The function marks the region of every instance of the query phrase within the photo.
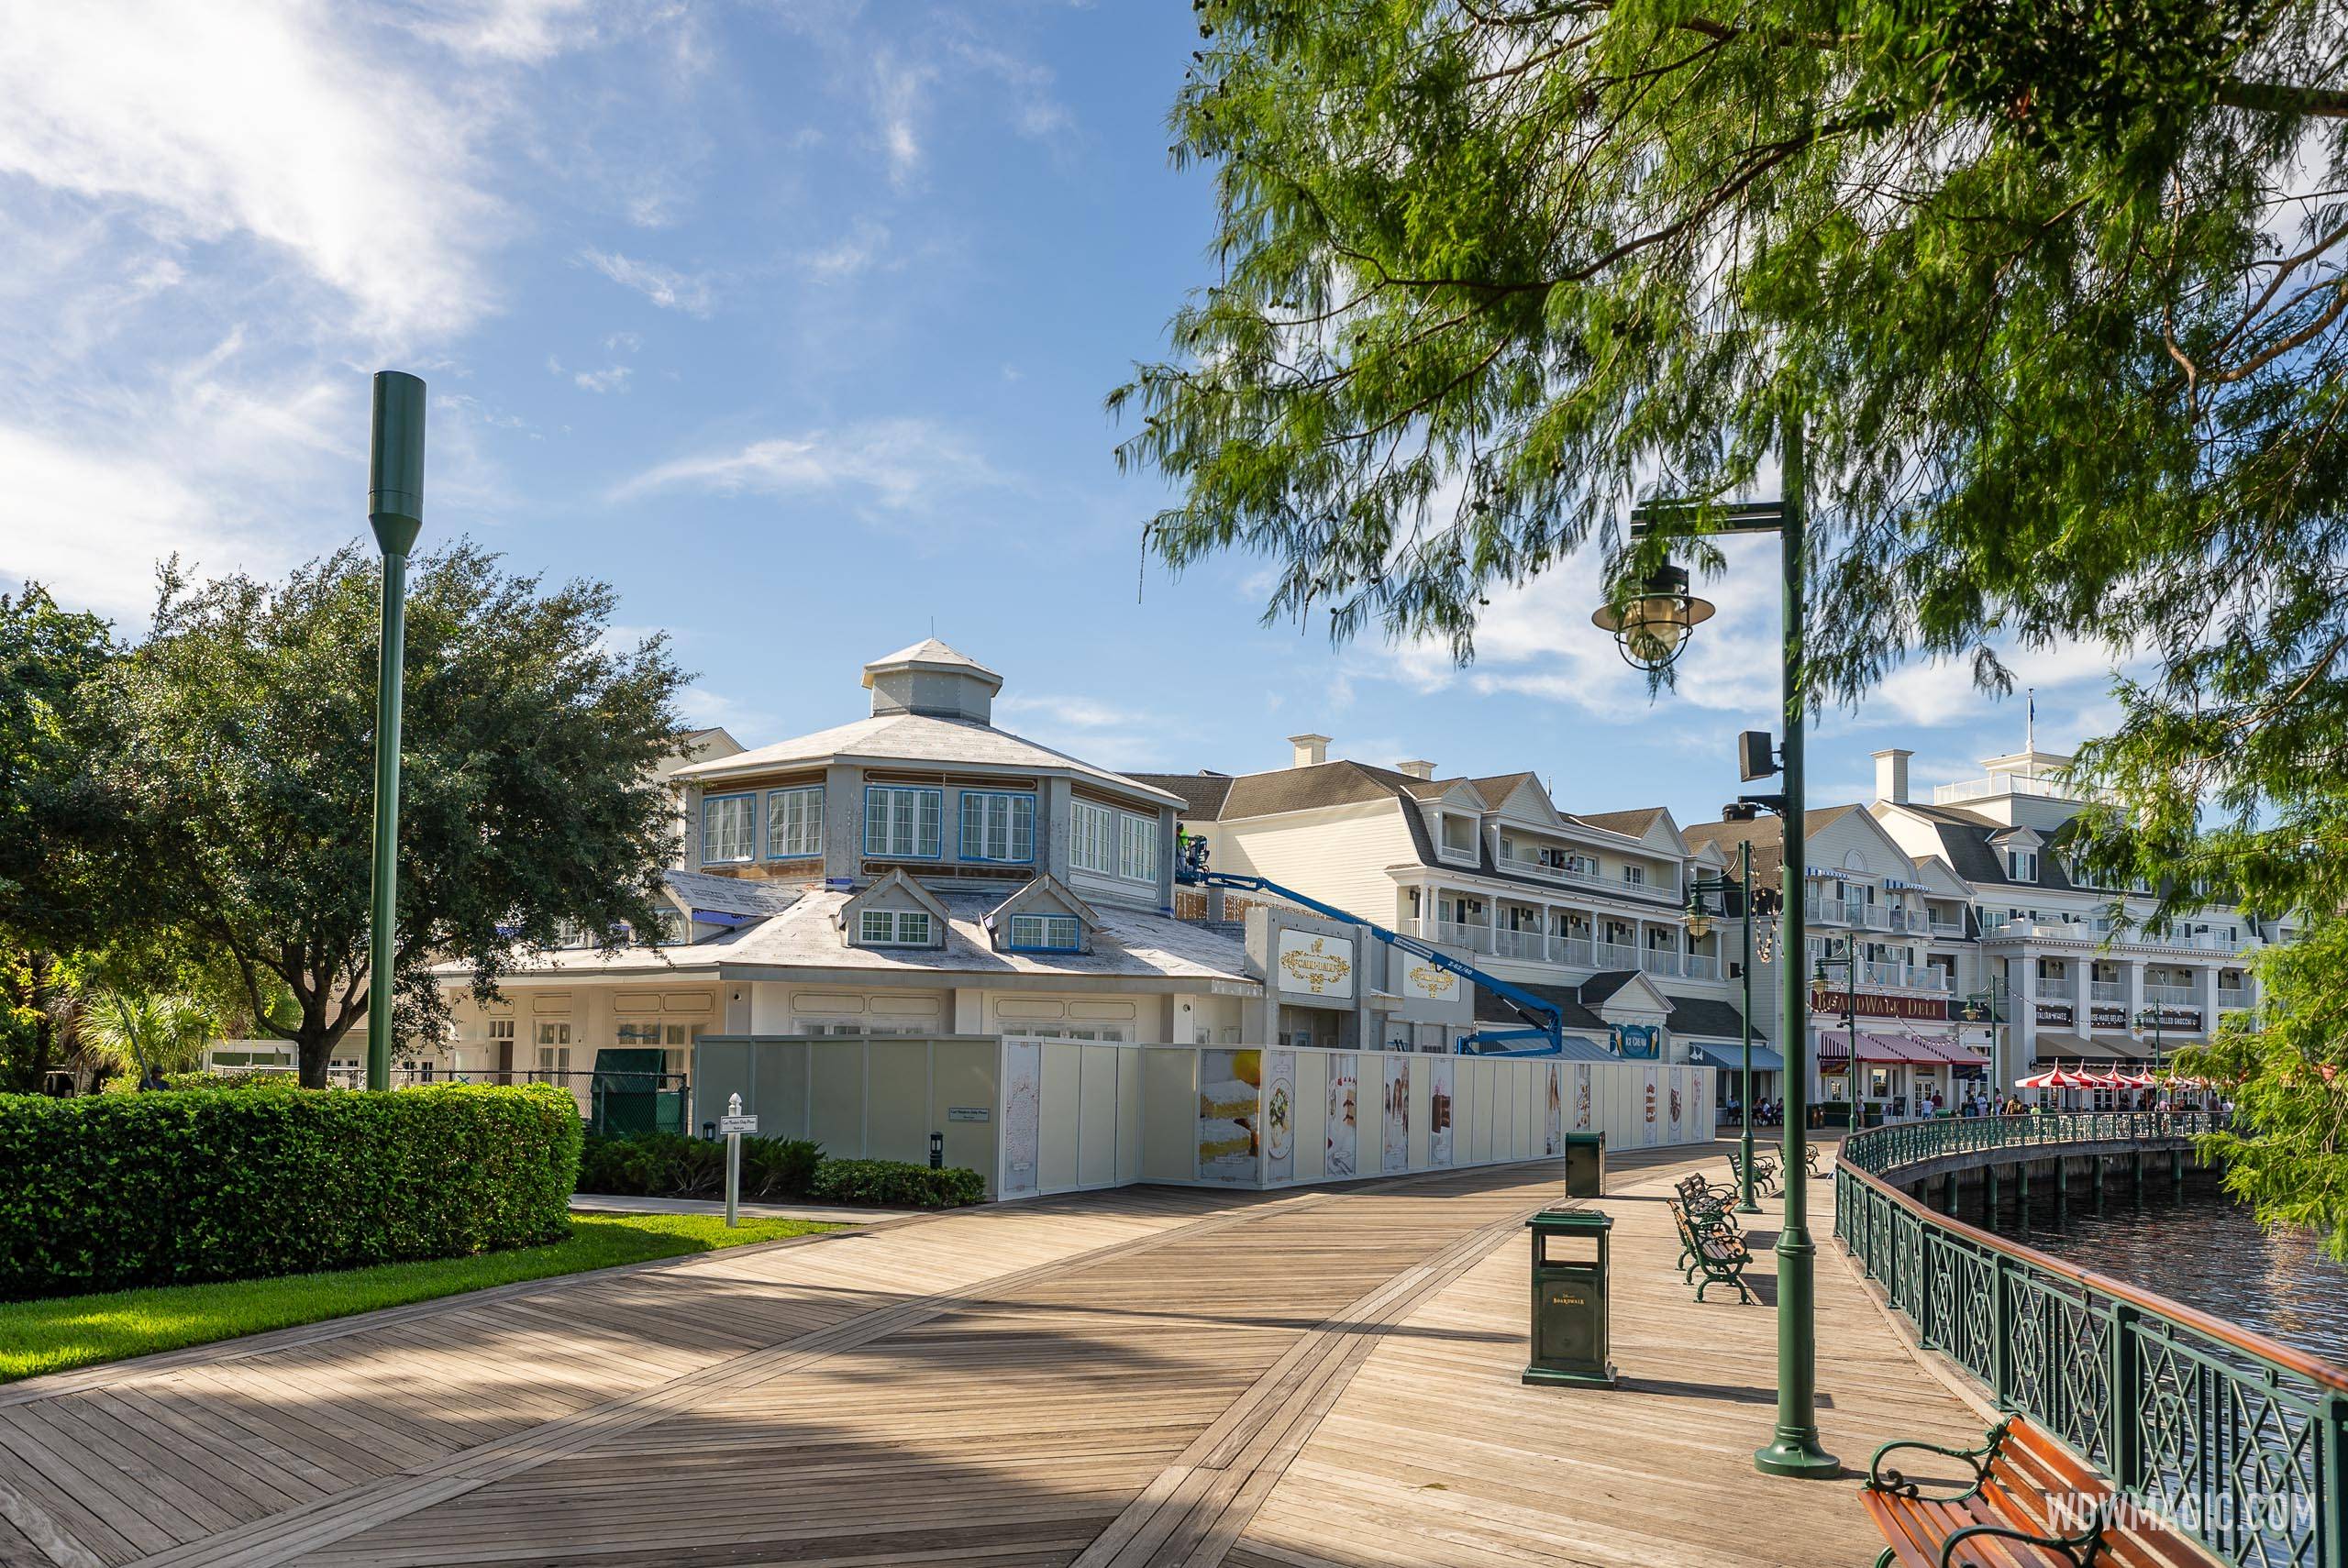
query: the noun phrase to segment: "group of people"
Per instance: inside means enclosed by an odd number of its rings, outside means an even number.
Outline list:
[[[1783,1099],[1764,1099],[1755,1102],[1752,1111],[1755,1125],[1783,1125],[1785,1110]],[[1731,1122],[1742,1124],[1744,1107],[1737,1096],[1732,1091],[1722,1108],[1723,1119]]]

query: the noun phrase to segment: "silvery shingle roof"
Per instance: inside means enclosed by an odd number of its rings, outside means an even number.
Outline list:
[[[1102,906],[1094,930],[1094,951],[1089,954],[1003,953],[993,950],[980,921],[1002,900],[999,894],[937,894],[950,916],[944,947],[936,949],[850,946],[838,922],[838,911],[850,895],[825,889],[807,891],[787,912],[764,921],[729,946],[723,960],[729,966],[769,966],[929,973],[944,976],[1077,975],[1254,982],[1246,970],[1243,942],[1228,934],[1158,915]]]
[[[664,874],[667,887],[689,909],[741,915],[772,915],[786,910],[801,897],[802,888],[770,880],[727,877],[672,868]]]
[[[1180,803],[1177,796],[985,723],[911,713],[894,713],[870,717],[728,756],[681,767],[670,777],[682,780],[703,782],[768,771],[780,767],[834,761],[968,766],[997,769],[1065,772],[1112,785],[1135,795],[1168,803]]]

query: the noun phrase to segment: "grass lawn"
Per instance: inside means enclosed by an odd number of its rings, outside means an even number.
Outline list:
[[[834,1225],[780,1219],[746,1220],[730,1231],[718,1215],[573,1215],[571,1237],[563,1242],[475,1256],[260,1279],[156,1287],[0,1304],[0,1382],[523,1281],[838,1229]]]

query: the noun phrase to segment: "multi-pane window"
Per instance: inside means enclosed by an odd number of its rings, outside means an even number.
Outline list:
[[[1072,805],[1070,823],[1070,865],[1079,869],[1144,882],[1156,882],[1159,865],[1159,821],[1156,818],[1079,801]]]
[[[864,852],[867,856],[897,858],[940,858],[942,852],[943,792],[939,789],[869,785],[866,790]]]
[[[859,941],[866,944],[929,945],[933,939],[933,919],[926,911],[868,910],[859,912]]]
[[[824,789],[819,786],[770,791],[768,795],[768,832],[767,853],[770,858],[803,857],[822,855],[824,848]]]
[[[707,798],[703,801],[702,860],[704,865],[747,863],[754,858],[756,844],[756,796],[747,794]]]
[[[1626,863],[1622,867],[1623,879],[1625,884],[1634,887],[1644,886],[1645,881],[1645,869],[1643,866]]]
[[[2008,855],[2008,871],[2010,878],[2019,882],[2034,883],[2038,877],[2038,862],[2036,852],[2025,850],[2009,850]]]
[[[1078,951],[1081,944],[1080,922],[1076,916],[1068,915],[1013,914],[1010,921],[1009,944],[1012,948],[1058,951]]]
[[[1120,835],[1119,875],[1127,879],[1153,882],[1157,879],[1158,867],[1158,822],[1154,818],[1119,812]]]
[[[1031,794],[965,790],[960,797],[960,858],[965,860],[1025,863],[1033,860],[1036,798]]]

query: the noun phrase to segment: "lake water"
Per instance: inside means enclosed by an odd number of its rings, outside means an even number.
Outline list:
[[[2083,1267],[2129,1281],[2348,1368],[2348,1270],[2324,1257],[2310,1232],[2297,1229],[2265,1231],[2252,1219],[2250,1211],[2197,1178],[2181,1201],[2171,1201],[2165,1180],[2153,1180],[2140,1208],[2124,1180],[2111,1183],[2102,1217],[2075,1194],[2066,1211],[2058,1211],[2045,1182],[2035,1184],[2030,1228],[2017,1235],[2010,1211],[2002,1233]]]

